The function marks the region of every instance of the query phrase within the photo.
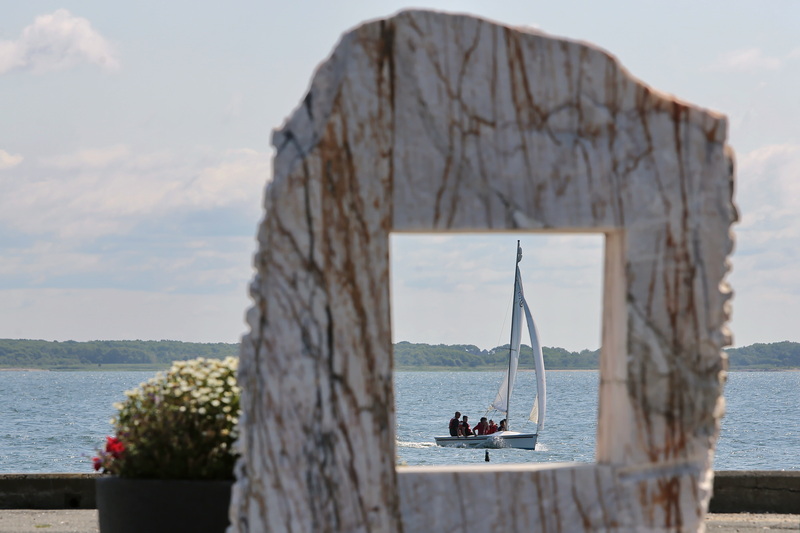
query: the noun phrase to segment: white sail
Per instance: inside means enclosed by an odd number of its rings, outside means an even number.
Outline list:
[[[496,396],[489,408],[508,414],[508,402],[513,391],[519,359],[521,338],[522,296],[519,283],[521,281],[519,269],[517,266],[516,271],[516,277],[514,289],[514,302],[512,308],[511,331],[511,336],[509,348],[509,363]],[[522,254],[519,252],[518,257]]]
[[[533,320],[528,304],[523,295],[522,301],[531,342],[531,346],[533,353],[537,385],[537,393],[534,400],[534,404],[530,413],[529,419],[537,424],[537,431],[541,431],[544,427],[546,408],[546,384],[544,364],[542,351],[538,336],[538,331]],[[520,283],[520,293],[522,294],[522,287]]]

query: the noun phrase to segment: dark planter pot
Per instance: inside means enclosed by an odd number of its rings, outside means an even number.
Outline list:
[[[101,533],[152,533],[169,532],[224,533],[229,523],[228,512],[233,481],[172,480],[131,479],[104,476],[96,480],[96,498]]]

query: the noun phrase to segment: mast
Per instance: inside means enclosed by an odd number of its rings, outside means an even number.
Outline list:
[[[519,304],[519,289],[518,285],[519,275],[518,265],[522,257],[522,252],[520,244],[520,240],[517,241],[517,251],[515,265],[515,274],[513,294],[513,301],[511,327],[509,350],[508,365],[506,395],[506,430],[510,430],[510,401],[512,389],[512,380],[515,376],[515,372],[512,372],[512,361],[514,356],[513,352],[515,348],[515,327],[518,321],[514,319],[515,314],[519,312],[517,308]]]

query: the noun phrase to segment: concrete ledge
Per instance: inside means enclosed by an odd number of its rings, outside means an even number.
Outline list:
[[[96,474],[89,474],[50,473],[46,474],[0,474],[0,509],[96,509],[95,486]]]
[[[717,471],[715,474],[713,495],[708,510],[713,513],[767,513],[800,514],[800,471]]]
[[[708,510],[712,513],[767,513],[800,514],[800,471],[716,471],[714,483],[714,493]],[[49,473],[45,474],[0,474],[0,509],[96,509],[95,488],[96,474]]]

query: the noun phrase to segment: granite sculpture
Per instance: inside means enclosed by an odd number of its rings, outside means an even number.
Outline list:
[[[725,281],[733,242],[730,228],[738,216],[733,201],[733,156],[726,144],[726,118],[652,89],[628,73],[613,56],[593,46],[469,16],[407,10],[389,18],[367,22],[344,35],[329,58],[318,69],[304,100],[274,136],[274,176],[267,188],[248,315],[249,333],[243,340],[240,365],[242,387],[241,452],[232,502],[230,531],[503,531],[700,531],[712,488],[712,459],[722,413],[731,292]],[[388,236],[392,232],[508,231],[535,232],[598,232],[606,235],[597,464],[396,468],[390,317]]]

